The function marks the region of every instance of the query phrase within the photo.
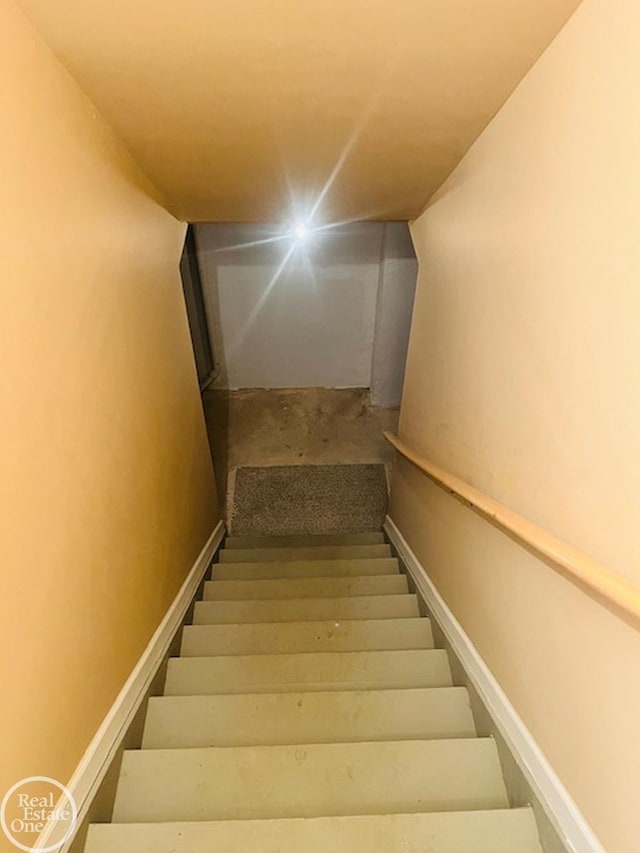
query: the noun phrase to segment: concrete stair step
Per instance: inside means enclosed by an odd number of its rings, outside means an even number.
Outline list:
[[[275,536],[229,536],[225,539],[224,547],[246,549],[263,548],[337,546],[385,544],[384,534],[380,532],[367,532],[365,533],[337,534],[310,534]]]
[[[123,758],[113,814],[113,822],[236,820],[366,814],[383,814],[503,808],[509,806],[493,739],[470,739],[298,745],[125,751]]]
[[[360,596],[341,598],[333,598],[254,601],[202,601],[196,603],[194,613],[194,624],[248,623],[300,621],[377,619],[415,617],[420,615],[416,596],[412,594],[404,595]]]
[[[390,546],[385,544],[375,544],[372,545],[336,546],[294,547],[242,549],[238,548],[224,549],[219,552],[219,559],[221,563],[236,562],[262,562],[325,559],[370,559],[392,557]]]
[[[398,574],[387,575],[339,578],[334,577],[252,580],[216,580],[206,582],[204,589],[204,600],[261,600],[344,597],[354,596],[401,594],[409,592],[406,576]]]
[[[171,658],[168,663],[164,695],[194,695],[228,693],[295,692],[370,689],[409,688],[452,686],[452,679],[446,651],[438,649],[422,650],[308,653],[271,655],[237,655],[210,657]]]
[[[302,693],[281,693],[205,696],[162,696],[149,699],[142,748],[179,748],[221,746],[278,745],[290,744],[475,737],[476,732],[466,687],[446,687],[442,688]]]
[[[216,564],[214,570],[214,579],[225,580],[294,578],[301,577],[358,576],[400,573],[399,564],[397,558],[377,558],[379,559],[337,560],[310,560],[260,563],[256,562]]]
[[[330,621],[209,625],[187,626],[183,629],[180,655],[185,656],[272,654],[309,652],[387,650],[433,648],[434,642],[430,620],[426,618],[405,619]]]
[[[89,830],[85,853],[204,853],[209,850],[218,853],[359,853],[475,853],[542,853],[533,813],[528,807],[509,810],[439,812],[428,814],[399,814],[301,819],[123,824],[93,824]]]

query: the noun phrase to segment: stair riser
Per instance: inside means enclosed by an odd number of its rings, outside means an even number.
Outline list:
[[[303,560],[328,559],[360,559],[387,558],[393,556],[389,545],[364,545],[362,546],[332,546],[301,548],[228,549],[224,549],[220,552],[219,557],[221,563],[236,562],[257,562]]]
[[[236,563],[216,564],[214,568],[214,578],[220,580],[263,580],[285,578],[366,576],[399,574],[399,564],[397,558],[381,558],[379,559],[347,560],[322,560],[256,563]]]
[[[475,737],[475,730],[466,688],[451,687],[420,690],[400,690],[356,692],[229,695],[215,696],[157,697],[150,700],[146,721],[143,748],[177,748],[221,746],[278,745],[293,744]]]
[[[270,580],[217,580],[206,582],[204,590],[204,600],[244,600],[255,601],[262,600],[316,598],[329,598],[374,595],[403,594],[409,592],[406,576],[397,574],[388,576],[339,578],[331,577]]]
[[[233,536],[227,537],[224,544],[225,548],[234,549],[245,549],[287,547],[351,546],[356,545],[366,545],[385,544],[384,534],[376,532],[374,533],[313,535],[299,535],[270,537],[260,536]]]

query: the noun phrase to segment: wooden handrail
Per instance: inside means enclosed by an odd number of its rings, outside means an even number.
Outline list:
[[[435,465],[410,448],[391,432],[385,431],[384,436],[394,449],[426,475],[437,485],[476,512],[530,551],[542,558],[556,571],[571,580],[578,583],[602,602],[615,610],[637,626],[640,622],[640,589],[586,555],[467,483]]]

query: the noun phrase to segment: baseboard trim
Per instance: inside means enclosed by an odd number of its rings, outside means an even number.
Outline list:
[[[387,515],[384,529],[416,586],[430,613],[439,625],[447,640],[493,719],[508,748],[567,848],[575,853],[605,853],[604,849],[538,745],[473,644],[447,605],[393,520]]]
[[[182,623],[201,582],[225,534],[224,521],[219,521],[205,544],[177,594],[88,747],[67,786],[75,801],[78,812],[76,831],[83,824],[93,800],[151,686],[152,682],[169,651],[173,640]],[[75,833],[58,849],[62,853],[69,851],[75,838]],[[46,830],[39,838],[35,849],[47,848]]]

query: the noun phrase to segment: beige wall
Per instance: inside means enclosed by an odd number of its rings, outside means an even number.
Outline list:
[[[185,227],[165,212],[114,135],[11,2],[0,1],[0,170],[2,177],[0,216],[0,636],[1,662],[0,795],[24,775],[43,774],[67,780],[216,522],[215,492],[177,268]]]
[[[636,0],[586,0],[412,228],[421,268],[400,425],[401,437],[428,457],[640,584],[640,504],[637,481],[640,468],[640,118],[640,6]],[[430,483],[406,464],[400,464],[394,478],[391,514],[411,544],[609,852],[637,853],[640,842],[640,635]]]
[[[199,0],[20,0],[62,61],[117,129],[143,167],[168,194],[177,213],[188,221],[259,222],[306,219],[314,207],[316,224],[365,218],[400,220],[415,216],[577,6],[580,0],[262,0],[247,3]]]

